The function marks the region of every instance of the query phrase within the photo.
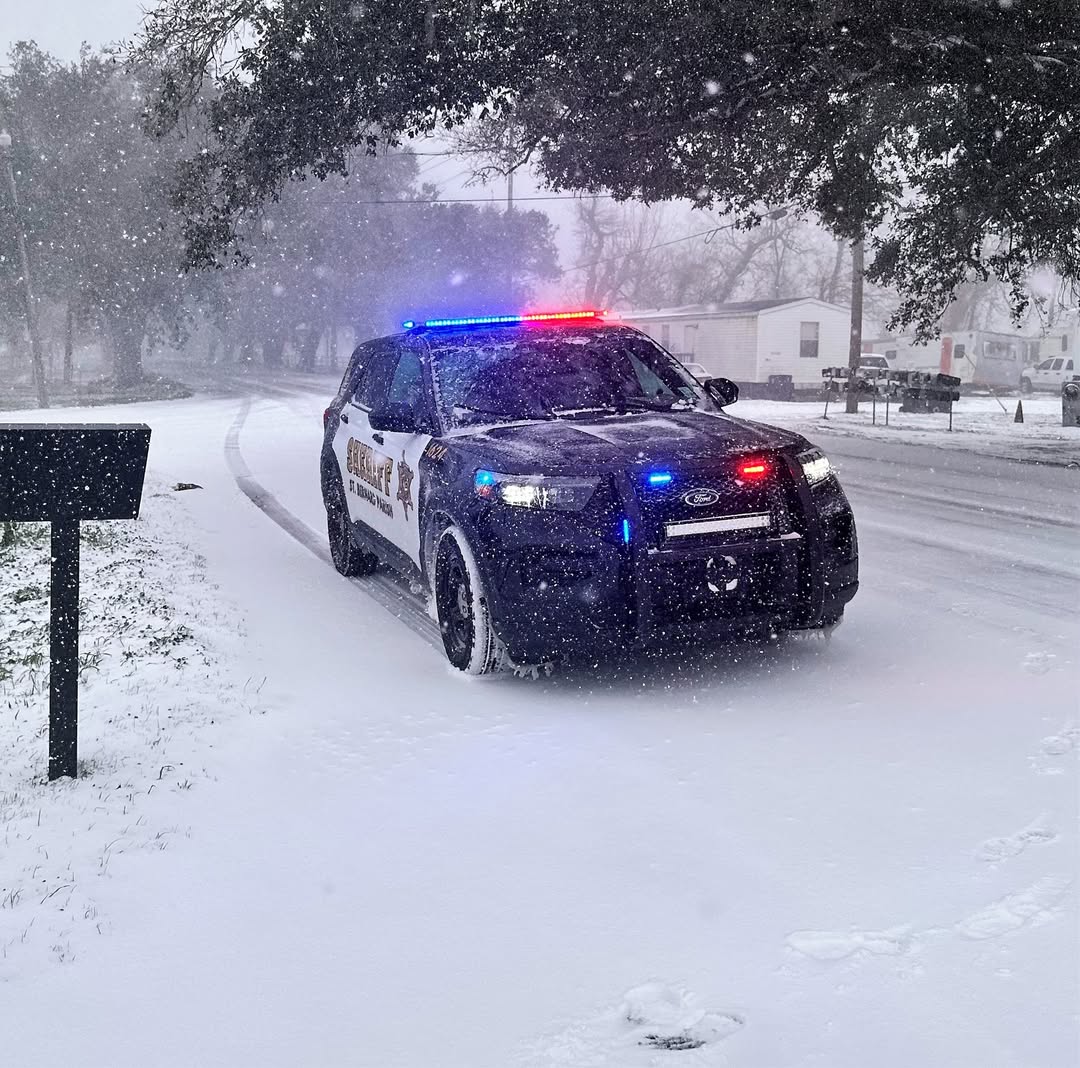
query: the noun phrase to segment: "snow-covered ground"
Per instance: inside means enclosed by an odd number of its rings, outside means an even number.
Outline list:
[[[137,523],[87,523],[82,526],[79,780],[47,784],[49,529],[45,523],[21,526],[17,545],[0,549],[0,833],[4,839],[0,875],[0,979],[28,979],[38,970],[76,959],[87,933],[107,934],[116,918],[98,907],[97,890],[116,856],[167,849],[188,830],[177,822],[176,796],[207,779],[207,757],[220,740],[222,723],[252,712],[259,680],[234,685],[237,673],[223,665],[243,663],[242,617],[219,602],[217,591],[206,582],[205,564],[182,534],[187,520],[168,486],[153,481],[145,488],[143,518]]]
[[[741,400],[730,410],[741,417],[797,429],[825,440],[838,435],[866,437],[885,442],[932,445],[936,447],[978,452],[985,455],[1067,466],[1080,466],[1080,428],[1062,426],[1060,395],[1038,394],[1022,398],[967,394],[954,404],[953,427],[950,433],[948,415],[901,413],[895,401],[889,405],[889,425],[885,426],[886,404],[881,400],[875,408],[868,399],[861,401],[858,415],[844,412],[844,398],[830,403],[826,420],[824,401],[788,402]],[[1014,422],[1017,405],[1022,400],[1024,422]]]
[[[43,785],[40,688],[18,715],[0,705],[0,883],[29,887],[0,917],[3,1062],[29,1067],[78,1057],[80,1065],[359,1065],[381,1068],[697,1065],[810,1066],[1063,1066],[1077,1063],[1077,667],[1080,558],[1077,471],[820,433],[849,488],[860,529],[863,587],[831,643],[787,641],[766,650],[735,646],[524,679],[467,680],[453,673],[415,619],[387,611],[390,586],[339,579],[323,557],[317,456],[325,394],[282,388],[247,401],[224,397],[98,411],[96,418],[145,419],[154,429],[144,518],[118,540],[120,580],[103,575],[107,546],[86,559],[84,593],[117,607],[145,583],[150,606],[167,605],[185,640],[141,659],[137,677],[109,657],[84,690],[83,781]],[[50,890],[72,882],[72,897],[29,893],[38,855]],[[763,418],[763,402],[746,402],[740,413]],[[162,626],[157,607],[136,619]],[[170,493],[180,480],[203,488]]]

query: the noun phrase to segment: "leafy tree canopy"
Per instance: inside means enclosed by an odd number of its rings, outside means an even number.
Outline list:
[[[867,234],[875,254],[870,276],[906,294],[898,318],[930,331],[959,283],[995,273],[1012,285],[1015,308],[1024,306],[1024,281],[1032,266],[1046,263],[1068,277],[1080,274],[1080,5],[1074,0],[642,0],[289,0],[163,0],[149,16],[137,51],[164,65],[152,119],[158,130],[172,128],[193,105],[205,111],[206,140],[188,178],[201,194],[188,239],[196,255],[229,246],[239,220],[298,173],[344,171],[350,150],[457,125],[479,112],[513,113],[528,152],[555,188],[613,191],[619,197],[654,201],[678,197],[751,215],[754,204],[786,204],[817,214],[834,233],[850,239]],[[216,86],[213,98],[199,103],[208,77]]]

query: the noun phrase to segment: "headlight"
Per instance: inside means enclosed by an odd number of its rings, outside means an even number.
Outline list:
[[[477,470],[474,481],[474,489],[477,496],[485,500],[496,501],[515,507],[569,511],[581,511],[591,498],[598,484],[598,478],[584,478],[536,475],[510,475],[482,470]]]
[[[827,457],[819,450],[815,449],[800,455],[798,459],[808,483],[812,485],[824,481],[832,474],[832,467]]]

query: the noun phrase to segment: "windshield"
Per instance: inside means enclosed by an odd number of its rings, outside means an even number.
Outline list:
[[[458,336],[432,345],[434,375],[441,417],[447,428],[509,421],[567,418],[585,414],[698,407],[707,404],[702,388],[664,350],[647,339],[627,333],[558,334],[518,331],[511,334],[487,335],[464,342]]]

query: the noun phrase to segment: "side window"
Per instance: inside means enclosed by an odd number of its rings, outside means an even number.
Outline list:
[[[1063,359],[1059,358],[1053,361],[1052,370],[1056,371],[1061,369],[1063,365]]]
[[[423,371],[419,355],[415,352],[407,349],[402,351],[396,363],[389,385],[386,398],[388,404],[402,407],[417,413],[423,405]]]
[[[369,410],[379,405],[386,393],[387,383],[386,378],[387,366],[390,354],[384,345],[373,345],[368,349],[367,362],[354,389],[353,402],[360,407]]]
[[[1047,370],[1051,369],[1052,364],[1054,360],[1046,360],[1038,365],[1037,370]]]
[[[348,400],[352,398],[366,369],[368,345],[360,345],[355,348],[348,363],[336,396],[337,400]]]
[[[819,354],[819,321],[802,321],[800,325],[800,357],[817,359]]]
[[[1070,358],[1065,365],[1065,371],[1074,371],[1074,361]]]

